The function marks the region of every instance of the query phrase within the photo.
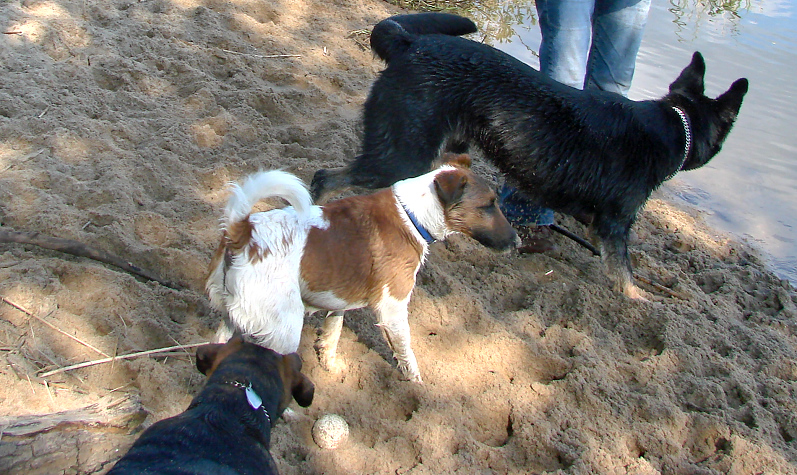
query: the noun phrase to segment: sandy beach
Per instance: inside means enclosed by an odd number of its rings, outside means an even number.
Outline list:
[[[206,271],[219,237],[219,222],[229,183],[260,169],[285,169],[308,181],[317,168],[345,165],[359,150],[361,105],[383,64],[369,52],[367,34],[376,22],[401,10],[379,0],[232,0],[10,0],[0,4],[0,229],[72,239],[108,252],[183,287],[179,291],[90,259],[24,244],[0,244],[0,472],[12,474],[103,473],[125,452],[142,428],[184,410],[205,379],[194,367],[193,350],[119,360],[41,377],[44,372],[103,357],[210,341],[221,316],[210,308],[203,289]],[[650,302],[631,301],[612,291],[600,259],[559,235],[557,251],[539,255],[496,254],[461,235],[433,245],[409,305],[413,344],[425,384],[402,381],[370,310],[348,312],[339,348],[340,368],[327,372],[319,364],[313,345],[321,319],[307,317],[300,352],[317,392],[313,404],[274,428],[271,451],[282,474],[539,474],[797,474],[797,291],[767,269],[757,250],[705,226],[697,210],[678,208],[660,191],[639,216],[631,252],[636,273],[666,288],[641,285],[656,298]],[[121,426],[87,424],[17,436],[4,431],[19,418],[80,409],[123,400],[140,406],[139,416]],[[331,451],[317,447],[311,437],[312,422],[327,412],[345,417],[352,435],[344,445]],[[497,184],[501,177],[475,153],[475,170]],[[562,225],[581,235],[585,230],[570,217],[559,217]]]

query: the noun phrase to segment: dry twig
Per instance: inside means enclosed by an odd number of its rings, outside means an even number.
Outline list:
[[[221,49],[221,51],[228,53],[240,55],[250,56],[260,58],[281,58],[298,57],[302,56],[298,54],[283,54],[265,55],[250,53],[246,53],[229,50],[225,49]]]
[[[104,356],[109,357],[106,353],[70,334],[60,329],[54,325],[29,311],[23,307],[11,301],[5,297],[0,297],[3,302],[13,307],[29,316],[34,318],[60,333],[88,348]]]
[[[655,289],[669,295],[669,296],[677,298],[684,300],[688,300],[690,299],[686,296],[667,287],[637,274],[634,274],[634,278],[639,281],[654,288]]]
[[[9,416],[0,417],[0,428],[2,428],[2,434],[11,437],[22,437],[31,436],[38,433],[47,433],[55,431],[61,428],[74,428],[86,426],[126,427],[129,423],[130,417],[142,420],[145,412],[139,401],[126,396],[114,400],[109,395],[92,404],[81,408],[54,413],[39,415]]]
[[[72,365],[38,375],[43,378],[64,372],[100,364],[111,362],[117,360],[130,359],[142,356],[157,354],[170,353],[178,350],[183,351],[186,349],[193,348],[208,344],[208,342],[200,343],[185,345],[180,345],[169,347],[138,352],[86,362]]]
[[[17,161],[8,165],[0,171],[0,173],[4,172],[10,169],[16,165],[23,163],[43,153],[46,149],[43,148],[39,150],[25,155],[17,159]],[[48,108],[49,110],[49,105]]]

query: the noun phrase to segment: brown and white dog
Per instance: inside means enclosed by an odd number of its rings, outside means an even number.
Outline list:
[[[369,195],[349,197],[328,203],[322,207],[313,205],[305,184],[291,174],[280,171],[258,172],[232,187],[233,194],[227,205],[221,242],[211,262],[206,290],[214,307],[228,314],[215,339],[225,342],[236,330],[248,335],[258,343],[282,353],[295,352],[299,345],[305,311],[321,309],[329,311],[318,344],[322,364],[328,367],[333,363],[345,311],[368,306],[376,313],[378,322],[404,376],[412,381],[422,381],[416,360],[411,348],[407,308],[417,273],[427,254],[429,243],[444,239],[452,233],[462,233],[493,249],[508,250],[518,245],[517,235],[497,206],[495,192],[469,169],[469,156],[449,154],[446,164],[426,174],[398,182],[391,187]],[[250,215],[254,203],[268,197],[282,197],[292,206]]]

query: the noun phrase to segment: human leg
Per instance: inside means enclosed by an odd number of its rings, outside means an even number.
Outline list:
[[[514,226],[540,225],[544,226],[552,224],[554,222],[552,210],[542,207],[532,201],[517,189],[505,182],[499,190],[498,194],[501,209],[508,220]]]
[[[592,40],[592,20],[595,7],[595,0],[537,0],[536,4],[542,36],[540,48],[540,70],[548,76],[564,84],[580,89],[584,88],[589,53]],[[520,253],[544,252],[554,249],[550,227],[554,222],[553,211],[539,206],[513,187],[504,184],[499,192],[501,208],[508,220],[516,227],[523,243],[519,248]]]
[[[649,11],[651,0],[597,0],[593,20],[593,35],[587,68],[586,87],[594,88],[626,95],[632,82],[637,54],[639,50]]]
[[[559,82],[579,89],[583,88],[592,33],[592,17],[594,9],[594,0],[537,0],[536,4],[542,36],[540,48],[540,71]],[[516,189],[505,184],[499,192],[501,208],[509,220],[518,231],[523,243],[519,248],[520,253],[546,252],[555,248],[552,239],[550,225],[554,223],[553,211],[539,206]]]
[[[595,4],[595,0],[537,0],[536,4],[542,36],[540,48],[540,71],[561,83],[580,89],[584,88],[590,46],[592,42],[592,20]]]

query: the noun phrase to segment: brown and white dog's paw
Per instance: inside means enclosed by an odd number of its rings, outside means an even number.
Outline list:
[[[340,375],[346,370],[347,366],[345,362],[334,353],[330,354],[326,349],[317,347],[318,360],[321,367],[334,375]]]
[[[402,379],[412,382],[423,384],[423,382],[420,373],[417,368],[411,369],[409,364],[402,364],[400,361],[397,366],[399,370],[402,375]]]

